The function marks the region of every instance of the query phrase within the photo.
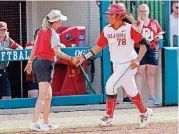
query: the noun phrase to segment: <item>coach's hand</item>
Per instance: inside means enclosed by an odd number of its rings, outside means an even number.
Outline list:
[[[131,60],[130,68],[133,69],[137,68],[139,65],[140,61],[137,59],[133,59],[135,60]]]
[[[25,68],[24,71],[25,72],[26,70],[27,74],[31,74],[32,68],[32,63],[28,62],[28,63]]]
[[[74,57],[73,56],[70,62],[70,65],[74,67],[78,66],[76,65],[79,64],[80,61],[79,60],[78,56]]]
[[[85,60],[83,56],[78,56],[77,59],[78,59],[78,63],[76,65],[77,67],[82,64]]]

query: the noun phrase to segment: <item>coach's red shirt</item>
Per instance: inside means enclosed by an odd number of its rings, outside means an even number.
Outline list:
[[[38,34],[38,36],[36,46],[35,53],[35,57],[37,57],[51,61],[55,62],[55,56],[53,48],[51,42],[52,44],[51,40],[52,36],[52,29],[48,29],[47,31],[40,30]]]

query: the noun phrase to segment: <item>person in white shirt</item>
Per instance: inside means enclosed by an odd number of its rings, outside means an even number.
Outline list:
[[[179,5],[179,1],[172,1],[172,12],[170,16],[170,45],[171,47],[175,47],[179,45],[173,42],[177,41],[176,40],[176,38],[179,38],[179,34],[178,29],[179,31],[178,27],[179,23],[178,24],[179,18],[179,14],[178,16],[179,8],[178,10]]]

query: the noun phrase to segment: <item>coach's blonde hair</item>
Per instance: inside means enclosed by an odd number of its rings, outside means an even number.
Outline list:
[[[42,22],[42,26],[41,24],[42,28],[42,30],[46,31],[47,30],[50,28],[51,28],[51,26],[48,21],[47,18],[48,17],[45,17]]]

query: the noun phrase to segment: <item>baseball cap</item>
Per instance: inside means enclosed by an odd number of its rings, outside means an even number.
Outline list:
[[[7,24],[4,22],[0,22],[0,29],[6,29],[7,31]]]
[[[50,22],[54,22],[59,20],[64,21],[68,20],[67,19],[67,16],[64,16],[61,12],[60,10],[51,10],[48,14],[47,16],[49,17],[48,21]]]

